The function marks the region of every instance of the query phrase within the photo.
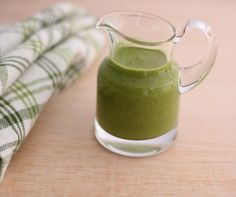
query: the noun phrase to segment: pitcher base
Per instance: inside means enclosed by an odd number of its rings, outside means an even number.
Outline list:
[[[134,157],[143,157],[156,155],[168,149],[173,143],[175,141],[177,132],[176,127],[170,130],[165,134],[161,136],[154,138],[146,140],[128,140],[117,137],[110,134],[103,129],[95,119],[95,134],[96,138],[101,145],[112,152],[125,156]]]

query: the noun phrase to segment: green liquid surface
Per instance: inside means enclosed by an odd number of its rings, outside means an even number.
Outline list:
[[[97,119],[102,128],[113,135],[121,138],[135,140],[142,140],[149,139],[163,135],[171,129],[176,126],[177,120],[179,103],[178,82],[178,66],[172,62],[167,62],[166,56],[162,51],[154,49],[150,49],[128,46],[122,46],[116,48],[112,59],[108,58],[104,59],[99,68],[97,82]]]

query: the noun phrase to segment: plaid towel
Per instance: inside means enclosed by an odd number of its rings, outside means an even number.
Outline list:
[[[74,81],[81,73],[81,71],[89,65],[103,45],[104,41],[103,36],[94,28],[95,18],[89,15],[85,15],[82,17],[74,16],[48,28],[39,31],[15,49],[0,59],[0,78],[4,93],[0,98],[0,179],[2,179],[8,165],[13,155],[23,142],[30,130],[33,126],[41,110],[50,98]]]
[[[18,46],[13,50],[1,58],[0,77],[0,94],[1,96],[4,92],[31,64],[34,61],[44,52],[72,34],[84,29],[94,26],[96,21],[95,17],[90,15],[86,15],[82,16],[76,16],[61,22],[57,24],[41,30],[33,35],[27,40],[22,44]],[[1,41],[1,34],[0,39]]]

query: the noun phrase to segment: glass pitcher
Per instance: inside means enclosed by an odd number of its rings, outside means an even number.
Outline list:
[[[110,51],[108,56],[104,59],[99,68],[97,79],[97,105],[95,125],[95,135],[100,144],[111,151],[122,155],[136,157],[150,156],[160,153],[168,148],[173,143],[176,138],[180,95],[190,90],[199,84],[207,75],[211,69],[214,63],[216,55],[216,39],[214,34],[208,24],[200,20],[194,19],[189,20],[182,30],[177,32],[174,26],[166,20],[160,17],[145,13],[135,12],[113,12],[102,17],[97,24],[97,28],[106,30],[109,36],[110,44]],[[187,30],[192,28],[196,28],[203,32],[208,40],[208,51],[205,57],[197,63],[189,67],[181,67],[172,59],[173,51],[173,45],[179,42]]]

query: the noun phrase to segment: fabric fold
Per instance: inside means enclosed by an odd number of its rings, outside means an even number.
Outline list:
[[[53,24],[59,15],[64,17],[64,14],[58,14],[56,18],[51,19],[50,26],[39,30],[25,41],[0,58],[0,181],[2,180],[8,166],[12,157],[22,144],[29,133],[41,111],[51,97],[66,88],[80,76],[84,69],[88,68],[89,64],[94,60],[104,44],[104,37],[99,31],[95,29],[96,18],[84,10],[82,15],[78,14],[69,17]],[[71,14],[71,5],[66,10]],[[81,9],[76,11],[82,13]],[[40,14],[36,17],[40,18]]]
[[[41,30],[33,35],[27,40],[23,43],[18,46],[13,50],[1,58],[0,63],[0,95],[2,95],[11,84],[30,66],[32,62],[33,62],[42,54],[47,50],[54,46],[71,35],[75,33],[95,26],[96,18],[91,15],[85,15],[83,16],[75,16],[59,23]]]

